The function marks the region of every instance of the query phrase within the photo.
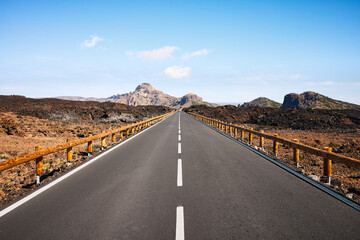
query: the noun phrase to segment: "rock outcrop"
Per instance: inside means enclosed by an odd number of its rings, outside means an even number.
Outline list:
[[[274,108],[278,108],[282,105],[281,104],[277,102],[267,98],[263,97],[259,97],[249,102],[246,102],[240,106],[243,107],[264,107],[269,108],[267,107]]]
[[[349,103],[336,100],[314,92],[309,91],[301,94],[292,93],[285,95],[283,103],[281,107],[283,109],[360,109],[359,105]]]
[[[173,106],[176,101],[176,97],[171,96],[159,90],[155,89],[148,83],[144,83],[138,86],[137,86],[134,92],[124,93],[126,94],[120,94],[114,95],[106,99],[113,102],[122,103],[127,105],[131,105],[135,106],[140,105],[158,105]]]
[[[120,103],[132,106],[147,105],[157,105],[173,107],[178,109],[180,108],[189,107],[193,105],[199,105],[204,104],[208,106],[217,106],[211,103],[203,102],[202,98],[196,95],[191,93],[179,98],[174,97],[152,87],[150,83],[143,83],[136,87],[135,91],[123,94],[119,94],[106,98],[92,98],[72,97],[66,96],[60,97],[56,97],[58,98],[67,100],[84,101],[91,99],[92,101],[105,102],[111,102]]]

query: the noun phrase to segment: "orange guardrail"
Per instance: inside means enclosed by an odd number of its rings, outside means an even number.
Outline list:
[[[37,183],[39,183],[40,175],[42,174],[43,160],[43,156],[45,156],[62,150],[66,150],[67,154],[67,165],[69,165],[72,160],[72,154],[73,156],[72,148],[79,145],[86,143],[88,144],[88,155],[91,156],[92,152],[92,142],[98,139],[101,139],[101,145],[102,149],[106,147],[105,138],[111,135],[111,140],[113,144],[115,141],[115,134],[120,132],[120,139],[124,138],[124,131],[128,137],[131,131],[133,133],[149,126],[159,121],[172,114],[174,112],[170,112],[165,114],[141,121],[125,126],[123,126],[117,129],[112,129],[111,131],[105,132],[104,131],[100,134],[92,136],[90,133],[88,137],[72,141],[72,139],[68,139],[67,143],[44,149],[41,148],[41,146],[36,146],[35,152],[21,156],[6,160],[7,161],[0,162],[0,171],[2,171],[32,160],[36,160],[36,165]]]
[[[263,131],[256,131],[251,128],[250,129],[239,126],[235,124],[228,123],[215,119],[193,113],[188,113],[191,115],[204,122],[225,132],[235,136],[237,138],[239,138],[239,130],[240,132],[240,138],[243,142],[245,139],[245,132],[249,133],[248,141],[251,146],[253,139],[253,134],[258,136],[260,139],[260,147],[263,148],[264,146],[264,138],[267,139],[273,140],[273,152],[275,156],[277,156],[279,144],[277,143],[281,143],[285,145],[293,148],[293,159],[297,167],[299,167],[299,161],[300,163],[299,154],[299,150],[324,158],[324,176],[326,176],[328,184],[330,183],[331,173],[331,161],[333,161],[345,164],[349,166],[354,166],[360,169],[360,160],[338,154],[331,152],[331,148],[327,148],[327,147],[323,150],[300,143],[299,140],[295,139],[290,141],[290,140],[282,138],[277,134],[272,135],[264,133]]]

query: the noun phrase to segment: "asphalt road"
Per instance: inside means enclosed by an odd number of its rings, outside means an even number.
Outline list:
[[[77,172],[18,207],[0,218],[0,239],[168,239],[337,239],[360,239],[360,213],[356,210],[296,177],[249,150],[209,128],[185,113],[179,112],[133,138]]]

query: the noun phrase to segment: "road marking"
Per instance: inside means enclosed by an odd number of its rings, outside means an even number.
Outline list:
[[[181,130],[179,128],[179,134],[181,134]]]
[[[123,144],[130,141],[163,121],[169,117],[172,115],[170,115],[153,125],[127,139],[108,150],[100,154],[96,157],[81,165],[72,170],[61,177],[51,182],[43,187],[20,200],[14,203],[8,207],[0,211],[0,218],[33,198],[45,191],[53,186],[69,177],[97,160],[116,149],[122,145]]]
[[[180,159],[178,159],[178,164],[177,179],[177,186],[180,187],[183,185],[182,176],[182,160]]]
[[[181,141],[181,135],[179,133],[178,137],[178,141]]]
[[[178,143],[178,154],[181,154],[181,143]]]
[[[176,212],[177,212],[176,223],[176,240],[183,240],[185,239],[184,228],[184,210],[183,206],[178,206]]]

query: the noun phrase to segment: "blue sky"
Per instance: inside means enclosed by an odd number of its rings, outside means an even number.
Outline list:
[[[156,88],[172,95],[179,97],[190,92],[197,94],[210,102],[245,102],[263,96],[282,102],[284,95],[291,92],[299,93],[310,90],[315,91],[333,98],[360,104],[360,1],[176,1],[9,1],[0,0],[0,94],[18,94],[30,97],[72,96],[105,97],[134,90],[141,82],[149,82]]]

